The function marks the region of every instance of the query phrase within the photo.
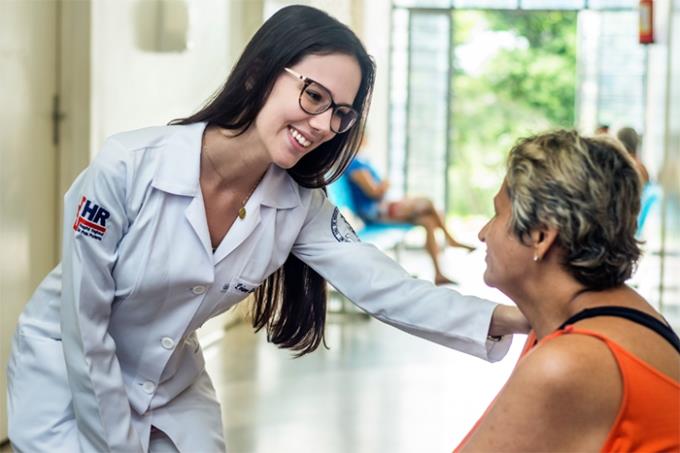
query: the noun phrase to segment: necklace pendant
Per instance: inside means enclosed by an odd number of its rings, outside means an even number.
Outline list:
[[[238,212],[238,216],[242,221],[246,216],[247,212],[245,208],[246,207],[241,207]]]

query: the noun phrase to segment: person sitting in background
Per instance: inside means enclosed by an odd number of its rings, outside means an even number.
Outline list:
[[[458,242],[446,227],[443,217],[435,208],[431,200],[425,197],[406,198],[399,200],[387,200],[386,195],[389,188],[389,181],[381,179],[375,168],[366,160],[357,155],[346,170],[350,182],[351,194],[358,211],[356,214],[366,223],[378,222],[409,223],[422,226],[426,229],[426,239],[425,248],[433,263],[435,273],[434,280],[435,284],[456,284],[442,273],[438,259],[439,251],[435,233],[438,229],[442,231],[449,246],[465,248],[469,251],[474,251],[475,247]]]
[[[636,130],[630,127],[623,127],[617,133],[617,139],[623,144],[625,148],[632,157],[634,159],[636,167],[640,175],[643,185],[647,184],[650,180],[648,172],[638,155],[639,144],[640,142],[640,137]]]
[[[495,215],[481,230],[478,238],[487,245],[485,282],[508,295],[528,319],[533,329],[514,371],[498,396],[455,451],[680,451],[680,341],[663,317],[640,295],[625,284],[634,269],[641,252],[635,237],[637,213],[640,207],[640,184],[634,162],[617,141],[604,137],[581,137],[574,131],[559,130],[523,139],[510,151],[506,177],[494,199]]]
[[[595,131],[595,135],[609,135],[609,128],[610,128],[608,124],[600,124],[596,127]]]

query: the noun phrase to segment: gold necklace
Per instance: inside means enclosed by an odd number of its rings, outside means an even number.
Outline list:
[[[247,202],[257,187],[264,177],[264,172],[262,175],[252,187],[246,197],[242,201],[241,206],[238,211],[238,218],[242,220],[246,218],[247,212],[245,206]],[[204,144],[202,149],[203,153],[207,158],[212,168],[223,181],[226,179],[218,170],[216,165],[210,156],[207,150],[207,144]]]

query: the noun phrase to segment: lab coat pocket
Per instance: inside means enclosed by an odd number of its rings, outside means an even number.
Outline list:
[[[66,372],[62,342],[58,339],[36,336],[19,332],[16,336],[16,356],[11,365],[9,397],[9,410],[14,432],[19,436],[23,433],[66,429],[69,420],[74,419],[71,403],[71,395]]]
[[[49,358],[49,363],[56,363],[60,364],[64,361],[63,356],[63,344],[61,338],[55,338],[46,333],[42,333],[42,329],[28,328],[22,325],[15,334],[16,348],[19,357],[19,361],[32,360],[39,364],[43,364],[42,359]]]

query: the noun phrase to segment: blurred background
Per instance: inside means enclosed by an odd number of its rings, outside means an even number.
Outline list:
[[[292,2],[277,0],[0,0],[0,364],[2,389],[9,344],[19,312],[37,284],[59,260],[63,193],[111,133],[159,124],[193,113],[220,87],[251,35],[276,9],[294,2],[321,8],[351,27],[361,37],[378,66],[365,155],[392,181],[393,196],[426,195],[434,201],[461,240],[480,246],[472,255],[446,250],[444,257],[446,271],[461,283],[459,290],[505,302],[506,298],[482,285],[483,247],[475,236],[492,212],[492,198],[502,180],[506,153],[518,137],[556,127],[576,128],[587,134],[606,123],[612,136],[623,126],[633,127],[643,136],[638,154],[652,177],[639,232],[645,254],[631,283],[675,325],[680,324],[680,0],[316,0]],[[472,424],[507,377],[522,340],[500,365],[487,364],[349,315],[332,314],[327,331],[328,349],[295,361],[254,334],[237,309],[202,327],[201,338],[223,407],[229,452],[288,451],[449,451]],[[417,277],[430,278],[427,259],[415,244],[422,244],[422,231],[414,230],[398,260]],[[6,438],[5,391],[0,392],[0,440]]]

